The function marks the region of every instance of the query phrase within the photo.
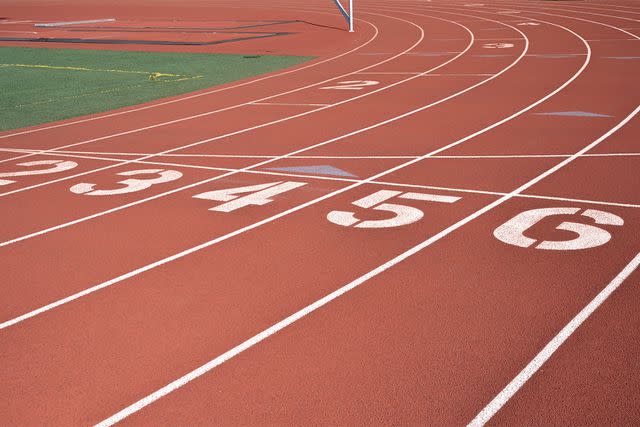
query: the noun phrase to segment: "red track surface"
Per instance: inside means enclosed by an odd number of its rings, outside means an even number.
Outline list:
[[[326,424],[336,425],[405,424],[615,425],[640,423],[638,346],[640,195],[638,106],[640,99],[640,5],[632,1],[545,2],[535,1],[444,2],[363,0],[358,3],[357,33],[348,35],[330,3],[256,2],[231,7],[206,1],[176,1],[68,2],[63,7],[23,1],[3,7],[0,31],[31,31],[34,21],[67,21],[113,17],[130,24],[171,22],[192,25],[249,20],[304,20],[310,23],[279,24],[293,35],[202,47],[132,47],[139,49],[316,55],[318,59],[293,69],[142,106],[0,134],[0,179],[15,181],[1,186],[0,270],[4,272],[0,340],[2,394],[0,417],[6,425],[58,425],[124,422],[149,425]],[[295,189],[262,197],[260,205],[232,206],[235,194],[193,198],[206,192],[280,182],[298,183]],[[96,190],[119,190],[126,179],[158,179],[158,172],[126,177],[116,174],[147,169],[175,171],[173,179],[121,194],[94,196],[68,190],[80,183],[93,183]],[[17,176],[1,175],[29,169],[20,162],[65,160],[57,173]],[[381,191],[390,198],[369,205],[352,203]],[[354,90],[330,88],[355,80],[376,82]],[[319,166],[338,168],[349,174],[327,176]],[[308,166],[307,172],[272,170]]]

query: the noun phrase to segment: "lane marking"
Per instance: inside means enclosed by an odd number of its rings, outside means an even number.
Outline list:
[[[551,116],[577,117],[601,118],[609,118],[613,116],[599,113],[595,113],[583,111],[560,111],[558,112],[547,112],[533,113],[534,115]]]
[[[596,146],[631,120],[640,110],[639,105],[632,113],[602,136],[576,153],[571,157],[558,164],[499,199],[466,217],[419,244],[388,261],[340,288],[278,322],[231,349],[183,376],[175,380],[97,424],[98,427],[104,427],[111,426],[201,376],[234,357],[332,301],[380,274],[403,261],[487,212],[509,200],[516,194],[525,190],[557,171]],[[622,270],[626,275],[623,280],[636,268],[640,259],[640,255],[633,260],[631,269]]]
[[[527,382],[549,359],[572,334],[608,299],[637,268],[640,264],[640,253],[638,253],[610,283],[606,286],[579,312],[558,333],[513,379],[505,388],[493,398],[486,407],[482,409],[468,425],[470,427],[477,427],[484,426]]]
[[[35,21],[29,20],[21,20],[19,21],[1,21],[0,23],[1,25],[12,24],[27,23],[31,23]]]
[[[60,22],[46,23],[42,23],[34,24],[35,27],[56,27],[73,25],[82,24],[90,24],[99,23],[114,22],[117,20],[114,18],[106,18],[104,19],[96,19],[92,20],[74,21]]]
[[[422,75],[422,77],[461,77],[490,76],[494,73],[487,73],[465,74],[439,74],[435,73],[431,74]],[[419,72],[379,72],[373,71],[371,72],[361,72],[357,74],[365,74],[370,75],[368,74],[385,75],[408,75],[423,74]]]
[[[436,159],[503,159],[526,158],[563,158],[570,157],[572,154],[497,154],[495,155],[438,155],[430,157]],[[419,155],[366,155],[360,156],[338,155],[293,155],[287,157],[291,159],[334,159],[347,160],[352,159],[356,160],[401,159],[412,159],[419,158]],[[280,157],[276,155],[245,154],[192,154],[170,153],[161,157],[212,158],[272,159]],[[45,153],[42,155],[56,155],[60,154],[81,155],[128,156],[154,156],[154,153],[129,152],[107,152],[85,151],[70,151],[62,150],[49,153]],[[587,153],[581,157],[636,157],[640,156],[640,152],[618,152],[616,153]],[[0,152],[32,153],[37,154],[42,153],[44,150],[36,149],[8,148],[0,148]],[[122,159],[109,159],[116,161],[122,161]]]
[[[320,104],[298,103],[279,103],[275,102],[271,103],[261,102],[254,102],[249,105],[253,105],[274,106],[305,106],[322,107],[329,106],[332,104]]]

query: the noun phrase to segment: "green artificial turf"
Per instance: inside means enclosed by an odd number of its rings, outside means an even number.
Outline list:
[[[0,130],[6,130],[106,111],[210,87],[285,68],[312,59],[311,57],[184,53],[172,53],[34,48],[12,47],[0,47]]]

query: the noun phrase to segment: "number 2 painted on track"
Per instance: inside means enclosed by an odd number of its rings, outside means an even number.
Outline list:
[[[328,86],[319,88],[325,90],[361,90],[366,87],[378,85],[379,83],[378,81],[366,80],[354,80],[352,81],[345,81],[339,82],[334,86]]]
[[[307,183],[297,182],[275,182],[236,188],[209,191],[193,196],[194,198],[214,201],[227,202],[209,209],[210,211],[227,212],[231,212],[246,206],[255,205],[261,206],[274,201],[270,198],[277,195],[305,185]],[[251,193],[241,197],[239,195],[245,193]]]
[[[77,162],[58,160],[44,160],[40,161],[34,161],[16,164],[19,166],[24,166],[26,167],[52,165],[53,166],[43,169],[32,169],[23,171],[0,173],[0,178],[24,176],[45,174],[61,172],[72,169],[78,166]],[[6,185],[14,183],[16,181],[0,179],[0,185]]]
[[[76,194],[80,194],[92,196],[105,196],[125,194],[144,190],[156,184],[164,183],[176,180],[182,177],[182,173],[174,170],[149,169],[137,170],[117,173],[120,176],[131,176],[153,174],[160,175],[156,178],[146,179],[139,179],[133,178],[117,182],[125,186],[121,188],[108,190],[93,190],[96,184],[86,183],[77,184],[71,187],[70,191]]]
[[[332,211],[327,215],[327,219],[331,222],[335,224],[348,227],[353,226],[357,228],[384,228],[397,227],[413,223],[421,219],[424,215],[423,211],[415,207],[388,203],[381,203],[394,197],[411,200],[428,201],[444,203],[453,203],[460,199],[460,197],[447,196],[427,194],[409,192],[404,194],[399,191],[387,190],[382,190],[351,203],[354,205],[366,209],[371,209],[380,211],[391,212],[395,214],[393,218],[381,220],[368,220],[360,222],[353,212],[343,211]]]

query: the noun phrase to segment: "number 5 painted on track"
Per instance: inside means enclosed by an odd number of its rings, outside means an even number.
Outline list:
[[[581,208],[542,208],[522,212],[494,230],[494,236],[499,240],[510,245],[528,248],[538,241],[523,234],[545,218],[558,215],[575,215]],[[597,247],[606,244],[611,238],[611,234],[602,228],[587,224],[575,222],[562,222],[556,229],[574,232],[577,236],[572,239],[561,241],[543,241],[536,245],[535,249],[552,250],[579,250]],[[588,209],[581,214],[582,217],[590,218],[597,224],[602,225],[621,226],[625,223],[619,216],[603,211]]]
[[[129,179],[118,182],[126,187],[108,190],[93,190],[96,184],[86,183],[77,184],[71,187],[70,191],[76,194],[80,194],[92,196],[102,196],[117,195],[135,192],[147,189],[153,185],[173,181],[182,177],[182,173],[174,170],[149,169],[138,170],[116,173],[120,176],[129,176],[153,174],[158,174],[160,177],[148,179]]]
[[[424,215],[423,211],[415,207],[388,203],[381,203],[394,197],[412,200],[429,201],[443,203],[452,203],[460,199],[460,197],[446,196],[408,192],[403,194],[399,191],[387,190],[382,190],[351,203],[354,205],[366,209],[371,209],[381,211],[391,212],[395,214],[393,218],[381,220],[368,220],[360,222],[353,212],[343,211],[332,211],[327,215],[327,219],[331,222],[335,224],[348,227],[353,226],[357,228],[384,228],[397,227],[413,223],[421,219]]]
[[[72,169],[78,166],[77,162],[58,160],[43,160],[41,161],[34,161],[16,164],[19,166],[23,166],[30,167],[35,166],[52,165],[52,167],[41,169],[33,169],[24,171],[0,173],[0,178],[9,177],[13,177],[35,175],[54,173],[61,172]],[[16,182],[12,180],[6,180],[0,179],[0,185],[6,185]]]
[[[334,86],[321,87],[320,89],[327,90],[361,90],[366,87],[378,85],[379,83],[378,81],[366,80],[362,81],[356,80],[351,81],[345,81],[339,82]]]

